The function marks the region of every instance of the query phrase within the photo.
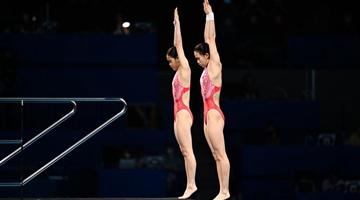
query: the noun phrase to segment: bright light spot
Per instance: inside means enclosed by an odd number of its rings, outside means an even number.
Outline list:
[[[130,24],[129,22],[125,22],[121,25],[125,28],[127,28],[131,25]]]

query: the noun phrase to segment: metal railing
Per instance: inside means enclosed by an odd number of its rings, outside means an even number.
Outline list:
[[[21,107],[22,109],[25,103],[73,103],[73,109],[57,121],[44,130],[24,144],[23,143],[23,139],[19,140],[0,140],[0,144],[21,144],[21,147],[20,147],[1,160],[0,161],[0,166],[24,150],[42,137],[76,113],[77,106],[76,102],[121,102],[123,105],[123,109],[105,122],[96,128],[84,137],[67,149],[43,166],[23,180],[20,180],[20,182],[0,183],[0,187],[20,187],[24,185],[48,168],[89,139],[104,128],[110,124],[125,113],[127,109],[127,104],[124,99],[120,98],[0,98],[0,103],[21,103]]]

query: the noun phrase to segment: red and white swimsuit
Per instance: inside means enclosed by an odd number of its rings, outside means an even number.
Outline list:
[[[193,121],[193,116],[191,111],[190,108],[183,103],[182,98],[183,94],[190,90],[190,87],[184,87],[180,84],[178,76],[178,72],[175,73],[172,83],[172,90],[174,102],[174,121],[176,121],[176,113],[183,109],[187,110],[191,116]]]
[[[214,85],[209,76],[208,73],[207,69],[204,69],[204,70],[201,76],[200,81],[201,89],[201,93],[203,98],[204,110],[204,121],[206,125],[207,123],[207,114],[209,110],[214,109],[218,111],[221,115],[224,121],[225,121],[225,117],[219,106],[216,105],[213,98],[213,95],[217,92],[221,90],[221,86],[219,87]]]

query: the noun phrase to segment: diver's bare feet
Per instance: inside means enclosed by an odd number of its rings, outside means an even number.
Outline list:
[[[197,187],[195,186],[191,186],[193,187],[187,187],[183,195],[183,196],[177,198],[180,199],[186,199],[190,197],[196,190],[197,192]]]
[[[230,193],[228,192],[226,193],[221,193],[216,196],[213,200],[225,200],[229,198],[230,198]]]

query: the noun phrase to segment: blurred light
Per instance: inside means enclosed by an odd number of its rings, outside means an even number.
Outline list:
[[[125,22],[121,25],[125,28],[127,28],[131,25],[130,24],[129,22]]]
[[[36,16],[33,16],[32,19],[32,21],[36,21],[37,20]]]

